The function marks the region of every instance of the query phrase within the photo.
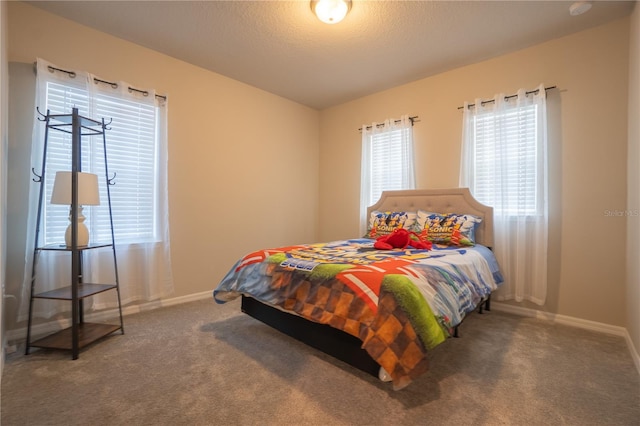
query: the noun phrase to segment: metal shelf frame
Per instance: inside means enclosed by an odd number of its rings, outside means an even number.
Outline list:
[[[31,347],[71,350],[73,360],[78,359],[80,349],[118,330],[124,335],[124,328],[119,283],[110,187],[114,182],[109,176],[107,156],[106,133],[111,122],[99,121],[79,115],[77,108],[73,108],[71,114],[43,114],[38,111],[40,115],[39,120],[45,122],[44,150],[40,175],[32,169],[35,176],[34,181],[40,184],[30,290],[29,312],[25,354],[29,355]],[[71,223],[71,246],[56,244],[43,246],[39,246],[39,240],[45,185],[48,138],[50,130],[59,131],[71,134],[72,152],[71,170],[72,174],[71,185],[72,202],[70,219]],[[93,243],[86,246],[78,246],[77,224],[78,220],[78,173],[82,171],[81,162],[82,137],[101,135],[104,152],[106,189],[111,229],[111,241],[106,243]],[[67,300],[71,302],[71,327],[67,328],[34,341],[31,335],[34,301],[39,299]],[[52,250],[70,252],[71,270],[70,285],[47,291],[36,293],[36,275],[39,252]],[[115,283],[103,284],[83,282],[83,253],[88,250],[106,248],[112,249],[115,275]],[[83,299],[110,290],[116,290],[119,316],[119,324],[98,324],[85,322]]]

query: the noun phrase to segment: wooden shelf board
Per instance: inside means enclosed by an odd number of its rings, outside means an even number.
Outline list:
[[[81,299],[106,291],[117,288],[115,284],[102,284],[82,283],[78,285],[78,298]],[[61,288],[33,295],[34,298],[47,299],[72,300],[72,287],[70,286]]]
[[[121,329],[121,325],[90,323],[83,323],[79,325],[78,338],[78,347],[82,348],[92,343],[101,338]],[[40,339],[30,344],[30,346],[35,347],[54,349],[72,350],[72,328],[70,327]]]

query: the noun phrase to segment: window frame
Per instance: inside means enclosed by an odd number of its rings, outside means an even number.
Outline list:
[[[157,212],[158,200],[158,190],[155,183],[158,171],[159,151],[159,107],[148,101],[122,96],[118,92],[92,91],[74,82],[46,80],[46,109],[51,114],[67,114],[74,107],[79,109],[79,114],[99,121],[103,118],[108,125],[104,135],[86,136],[81,137],[82,171],[98,174],[100,197],[100,206],[85,206],[83,210],[93,243],[111,241],[111,219],[107,194],[107,178],[105,170],[104,145],[105,139],[109,178],[113,185],[109,187],[115,242],[127,244],[140,244],[160,241]],[[49,204],[50,197],[56,171],[71,170],[71,135],[50,129],[48,135],[45,182],[45,195],[40,236],[43,245],[54,244],[64,241],[64,233],[69,223],[69,207]],[[130,120],[136,111],[143,111],[147,116],[146,120]],[[139,220],[131,221],[133,212],[142,212],[145,216],[137,216]],[[147,165],[146,169],[134,167],[133,163]],[[138,181],[145,185],[142,191]],[[146,154],[142,155],[143,144]],[[139,154],[132,157],[131,152]]]
[[[415,189],[416,185],[415,172],[415,157],[413,137],[413,120],[406,115],[399,120],[388,119],[382,124],[373,123],[372,125],[362,127],[361,191],[361,232],[366,231],[368,219],[366,215],[367,208],[378,201],[383,191],[409,189]],[[380,172],[391,171],[393,175],[391,181],[385,178],[378,179]],[[391,153],[394,163],[389,163],[389,155],[383,155]]]
[[[538,164],[541,160],[537,142],[538,138],[538,128],[537,124],[539,111],[536,104],[510,106],[506,111],[499,111],[487,110],[473,116],[473,177],[470,189],[476,198],[484,204],[490,205],[500,214],[513,217],[536,217],[544,214],[544,204],[541,199],[539,188],[541,179]],[[505,161],[505,158],[492,158],[490,153],[480,152],[479,143],[483,143],[487,151],[502,151],[495,148],[506,138],[509,145],[505,148],[510,152],[510,160],[504,164],[514,163],[518,166],[515,172],[504,177],[508,180],[516,180],[519,189],[525,190],[506,195],[506,199],[520,198],[515,202],[509,202],[505,209],[501,202],[496,202],[496,198],[489,197],[490,187],[495,180],[495,167],[492,171],[490,166],[484,168],[484,177],[479,181],[478,174],[483,158],[485,163],[500,161]],[[488,127],[479,121],[494,122],[488,133],[504,132],[518,128],[516,136],[497,138],[489,136],[484,137],[484,141],[479,142],[479,127]],[[523,137],[522,132],[534,132]],[[479,183],[483,181],[489,182],[483,187]],[[526,167],[526,171],[521,170]],[[516,206],[525,206],[520,208]]]

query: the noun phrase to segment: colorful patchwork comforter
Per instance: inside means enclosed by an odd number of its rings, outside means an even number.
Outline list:
[[[395,389],[403,388],[428,368],[427,351],[446,340],[453,332],[455,326],[503,281],[492,251],[482,246],[437,248],[430,250],[375,250],[371,239],[354,239],[328,243],[301,245],[256,251],[240,259],[212,293],[217,303],[224,303],[245,294],[260,301],[319,323],[327,324],[359,338],[363,343],[362,347],[390,374]]]

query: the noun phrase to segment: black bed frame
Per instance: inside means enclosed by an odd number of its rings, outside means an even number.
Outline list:
[[[243,312],[281,332],[352,366],[376,377],[380,377],[380,365],[363,349],[361,340],[343,331],[331,327],[327,325],[313,322],[299,316],[285,312],[260,302],[250,296],[242,295],[241,308]],[[482,314],[485,310],[490,312],[490,295],[478,305],[478,313]],[[454,330],[454,337],[459,337],[459,323]]]
[[[251,297],[242,295],[241,308],[243,312],[283,333],[348,364],[374,376],[378,377],[380,367],[362,347],[362,341],[347,333],[323,324],[313,322],[296,315],[288,313],[262,303]]]

